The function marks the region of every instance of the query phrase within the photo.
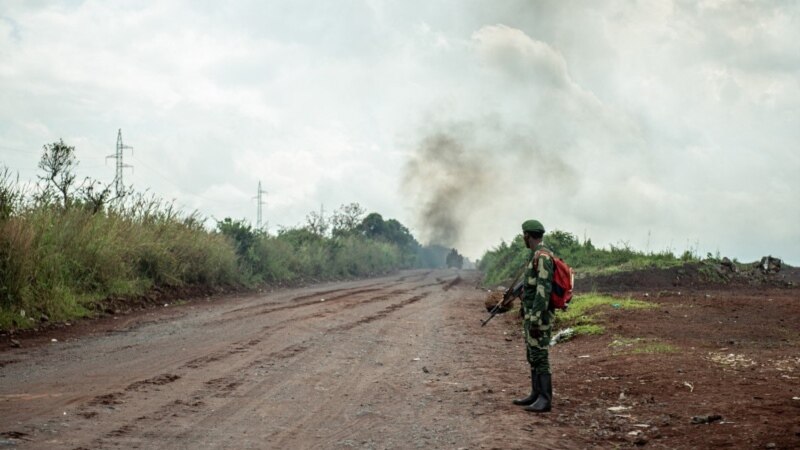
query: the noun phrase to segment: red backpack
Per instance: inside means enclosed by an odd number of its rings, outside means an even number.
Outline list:
[[[537,270],[535,266],[538,262],[539,257],[539,253],[544,253],[549,255],[554,263],[554,271],[552,287],[550,298],[550,309],[557,309],[566,310],[572,298],[572,292],[574,280],[574,270],[562,260],[549,251],[545,250],[538,250],[534,256],[534,270]]]

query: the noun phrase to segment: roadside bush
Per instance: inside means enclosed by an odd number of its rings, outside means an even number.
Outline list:
[[[173,221],[154,228],[145,228],[145,238],[143,242],[148,243],[143,254],[134,251],[133,258],[140,261],[139,267],[144,266],[145,257],[149,257],[148,263],[156,265],[159,269],[148,274],[155,285],[170,285],[179,286],[188,284],[209,286],[220,285],[232,285],[240,282],[237,268],[238,260],[231,241],[223,236],[209,233],[197,225],[191,225],[183,222]]]
[[[398,247],[389,243],[348,236],[344,238],[336,240],[333,248],[333,255],[331,267],[335,272],[334,276],[343,277],[370,275],[386,272],[401,265],[401,253]]]
[[[545,234],[544,243],[580,274],[603,274],[649,268],[663,268],[681,265],[688,261],[696,260],[688,250],[678,259],[672,252],[648,253],[636,251],[625,244],[618,246],[610,245],[608,249],[595,247],[589,238],[581,243],[575,235],[564,231],[556,230]],[[517,270],[531,257],[531,251],[525,247],[522,236],[518,235],[510,244],[503,242],[497,247],[485,253],[480,261],[479,267],[484,273],[484,284],[490,286],[508,282],[515,275]]]
[[[28,224],[24,218],[12,218],[0,222],[0,309],[7,310],[16,307],[17,309],[25,307],[24,299],[29,296],[31,285],[30,280],[36,266],[34,250],[35,232]]]
[[[521,236],[517,236],[510,244],[503,242],[496,248],[486,252],[480,260],[479,269],[484,272],[484,284],[488,286],[494,286],[505,283],[513,279],[513,278],[530,257],[530,251],[526,248]]]
[[[302,271],[295,252],[291,244],[268,235],[262,235],[256,238],[245,260],[249,263],[242,270],[247,276],[250,283],[255,284],[263,282],[288,282],[296,279]]]
[[[108,223],[80,209],[61,211],[47,206],[26,210],[22,215],[10,219],[4,225],[0,244],[5,262],[0,290],[5,298],[3,302],[5,309],[26,311],[28,316],[45,314],[53,320],[84,314],[84,302],[95,297],[92,293],[102,294],[113,290],[119,290],[119,280],[129,276],[129,271],[117,255],[118,248],[114,244],[125,236],[116,235]]]

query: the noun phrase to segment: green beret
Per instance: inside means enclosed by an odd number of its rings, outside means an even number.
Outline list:
[[[537,220],[526,220],[522,225],[523,232],[539,232],[544,233],[545,229],[541,222]]]

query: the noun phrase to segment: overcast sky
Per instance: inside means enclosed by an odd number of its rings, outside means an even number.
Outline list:
[[[267,191],[264,215],[271,229],[303,223],[307,212],[353,202],[407,224],[421,240],[435,239],[459,248],[472,258],[518,233],[521,221],[537,217],[549,229],[567,230],[601,245],[628,243],[636,249],[711,252],[751,261],[768,253],[800,264],[800,3],[792,1],[486,1],[376,0],[330,1],[0,1],[0,162],[27,179],[34,179],[42,145],[62,138],[77,149],[81,174],[111,181],[115,168],[104,157],[114,152],[118,128],[134,153],[126,153],[125,181],[210,216],[255,219],[257,182]]]

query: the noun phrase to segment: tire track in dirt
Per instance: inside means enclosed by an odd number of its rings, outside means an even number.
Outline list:
[[[181,378],[180,376],[168,373],[166,373],[144,380],[135,382],[126,387],[125,391],[140,391],[145,389],[150,386],[159,386],[171,383]]]
[[[395,289],[376,297],[372,297],[342,306],[336,311],[324,313],[312,313],[297,317],[285,319],[271,326],[264,327],[261,334],[256,338],[250,338],[246,342],[242,341],[232,343],[225,349],[193,359],[180,367],[182,369],[200,369],[210,364],[218,362],[244,352],[260,343],[265,336],[284,329],[287,325],[313,318],[323,318],[331,314],[345,310],[353,309],[366,303],[373,303],[385,301],[397,296],[429,287],[442,285],[438,282],[414,287],[410,289]],[[328,331],[335,332],[348,330],[358,325],[382,318],[397,309],[422,299],[425,295],[418,295],[408,300],[392,306],[373,316],[368,316],[353,324],[338,327]],[[383,290],[368,288],[366,289],[358,289],[336,297],[332,300],[337,300],[356,295]],[[125,391],[131,390],[131,386],[139,386],[149,384],[160,384],[148,379],[131,384]],[[299,305],[293,305],[284,309],[294,309],[305,306],[318,305],[318,301]],[[337,292],[343,290],[331,290],[325,292]],[[273,356],[282,357],[281,353]],[[106,395],[114,397],[115,393]],[[291,350],[293,354],[298,350]]]
[[[248,318],[257,315],[269,314],[275,312],[297,309],[317,305],[318,307],[321,301],[312,301],[294,305],[285,305],[272,308],[266,307],[265,310],[243,316],[215,320],[208,323],[210,325],[215,325],[225,323],[243,318]],[[329,304],[336,301],[349,298],[355,295],[382,291],[390,288],[399,283],[393,283],[392,285],[381,288],[367,288],[355,290],[351,290],[346,293],[325,299],[325,303]],[[443,282],[436,282],[413,287],[409,289],[396,289],[380,296],[371,298],[366,301],[371,301],[382,300],[392,295],[402,294],[411,291],[415,291],[434,286],[440,286]],[[361,302],[353,305],[347,305],[343,308],[351,308],[365,302]],[[315,316],[318,314],[313,314],[301,317],[303,319],[311,316]],[[264,307],[265,305],[261,305],[253,306],[252,308]],[[337,292],[342,290],[332,290],[328,292]],[[287,321],[279,322],[281,325]],[[301,297],[295,297],[292,301]]]
[[[328,328],[324,333],[340,333],[385,317],[402,308],[417,302],[428,296],[425,294],[421,294],[388,306],[375,313],[364,317],[354,322],[344,324]],[[245,369],[250,369],[254,367],[271,361],[290,358],[298,355],[309,349],[315,338],[310,338],[296,344],[291,345],[279,350],[268,353],[265,357],[257,359],[246,366]],[[374,301],[378,299],[371,299],[360,303],[348,306],[352,308],[365,303]],[[384,298],[391,298],[388,293]]]
[[[376,314],[365,317],[351,324],[346,324],[335,327],[328,331],[337,332],[347,331],[357,326],[371,322],[385,317],[397,310],[417,302],[428,296],[425,294],[420,294],[412,297],[399,303],[394,304],[388,307]]]
[[[163,422],[197,414],[205,410],[209,400],[224,399],[234,396],[242,397],[239,393],[241,386],[247,383],[247,373],[255,367],[274,364],[278,361],[296,357],[311,348],[316,338],[309,338],[302,341],[271,352],[235,369],[228,375],[207,380],[187,397],[170,401],[148,414],[141,415],[134,420],[106,433],[93,442],[92,447],[118,446],[126,443],[133,444],[140,441],[127,438],[134,432],[146,434],[142,427],[152,423],[163,429]],[[135,401],[130,394],[149,392],[151,387],[164,385],[178,380],[183,376],[175,374],[162,374],[158,376],[132,383],[122,392],[115,392],[98,396],[85,406],[107,407]],[[383,308],[354,322],[347,323],[328,328],[325,333],[340,333],[385,317],[404,307],[422,300],[428,294],[419,294]],[[387,292],[380,296],[359,300],[339,307],[338,312],[354,308],[369,303],[390,300],[420,287],[409,289],[397,289]],[[224,359],[223,355],[217,354],[199,358],[181,367],[183,369],[198,369]],[[261,342],[259,338],[229,345],[230,354],[242,353]],[[320,314],[310,314],[282,321],[279,326],[268,327],[271,334],[292,322],[318,318]],[[84,407],[79,415],[88,419],[96,417],[98,412]],[[247,391],[251,394],[257,386]]]
[[[261,342],[266,336],[271,335],[284,329],[289,325],[310,319],[320,319],[345,310],[353,309],[368,303],[375,303],[390,300],[394,297],[431,286],[436,286],[440,283],[434,283],[405,289],[395,289],[378,296],[355,301],[344,305],[337,305],[337,309],[323,312],[315,312],[296,317],[291,317],[280,321],[272,325],[263,327],[257,336],[229,344],[223,349],[199,357],[189,361],[180,366],[179,369],[200,369],[230,358],[247,351]],[[116,392],[101,395],[89,402],[89,406],[101,405],[105,406],[118,405],[125,402],[124,393]],[[346,292],[329,300],[351,299],[362,294],[385,290],[397,284],[393,284],[383,289],[369,288],[329,290],[324,292]],[[317,306],[321,304],[315,301],[273,309],[267,312],[274,312],[280,310],[291,310],[309,306]],[[124,390],[129,391],[149,384],[158,385],[157,380],[143,380],[134,383]],[[284,351],[272,355],[280,358],[284,356]],[[296,353],[298,349],[287,349],[290,355]],[[93,414],[92,412],[80,411],[82,415]],[[332,305],[326,300],[325,306]],[[301,296],[294,299],[309,296]],[[163,374],[158,377],[167,376]]]
[[[447,281],[442,288],[443,288],[444,291],[448,291],[456,285],[462,282],[462,279],[460,275],[457,275],[456,277],[451,280]]]
[[[326,330],[325,336],[331,333],[341,333],[386,317],[403,308],[425,299],[430,294],[419,294],[398,303],[394,303],[377,312],[364,317],[356,321],[332,327]],[[270,353],[267,357],[255,360],[244,369],[237,371],[238,374],[244,373],[261,365],[272,363],[274,359],[285,359],[294,357],[311,349],[317,339],[311,338],[282,350]],[[234,404],[229,403],[221,406],[219,410],[225,415],[223,410],[227,410],[248,409],[251,403],[260,401],[259,396],[264,390],[264,385],[269,381],[257,381],[246,391],[239,394],[238,398],[248,400]],[[189,428],[175,438],[179,441],[188,440],[192,435],[194,430]],[[215,421],[214,417],[207,417],[204,421]],[[198,428],[204,428],[203,422],[194,426]],[[234,375],[243,380],[246,375]]]
[[[363,289],[369,289],[378,286],[385,285],[385,283],[373,283],[368,285],[349,288],[339,288],[316,291],[311,293],[293,297],[287,300],[278,300],[240,307],[223,313],[224,316],[254,309],[258,309],[267,306],[279,304],[283,304],[289,302],[296,302],[302,300],[321,297],[331,293],[342,292],[353,294],[358,293],[357,291]]]
[[[224,350],[215,351],[210,354],[199,357],[187,362],[179,367],[187,369],[198,369],[207,365],[237,354],[246,352],[250,348],[258,345],[263,337],[263,332],[261,338],[248,338],[247,342],[241,341],[232,343]],[[266,331],[270,329],[270,327],[266,327],[261,331]]]
[[[224,317],[227,313],[223,314],[223,317],[209,324],[223,324],[244,318],[260,315],[270,314],[276,312],[296,309],[320,304],[318,300],[306,302],[295,304],[284,304],[287,302],[280,302],[278,307],[274,302],[264,304],[254,305],[245,309],[256,311],[245,314],[228,317]],[[362,288],[353,290],[349,290],[339,295],[325,298],[325,302],[330,302],[348,298],[354,295],[379,291],[386,289],[387,287],[382,288]],[[300,298],[306,299],[316,297],[316,295],[303,295],[305,296],[297,297],[287,301],[293,302]],[[332,290],[328,292],[338,292],[343,290]]]
[[[182,376],[169,373],[163,373],[154,377],[134,382],[130,384],[122,391],[117,391],[96,396],[84,404],[78,407],[77,414],[86,419],[96,417],[99,413],[94,409],[101,408],[109,409],[125,403],[130,400],[133,393],[148,392],[154,387],[163,386],[179,380]]]
[[[423,280],[429,276],[433,271],[429,270],[421,274],[411,274],[402,276],[396,279],[397,282],[402,282],[406,281],[410,282],[414,282]]]
[[[240,353],[257,344],[268,334],[272,334],[283,329],[290,324],[313,318],[324,318],[340,311],[355,308],[366,303],[373,303],[387,300],[395,296],[404,294],[415,289],[396,289],[376,297],[372,297],[341,306],[337,305],[339,309],[332,311],[310,313],[302,316],[289,318],[278,322],[274,324],[263,327],[260,334],[256,339],[251,339],[248,343],[244,345],[240,342],[231,344],[225,349],[219,350],[207,355],[196,358],[184,364],[182,367],[193,369],[198,369],[207,365],[233,356],[237,353]],[[300,305],[294,305],[284,309],[296,309],[303,306],[320,305],[319,301]],[[374,289],[369,291],[358,291],[353,295],[359,295],[368,292],[374,292]],[[336,298],[341,299],[346,296]]]
[[[427,356],[414,342],[421,339],[429,343],[423,346],[427,349],[436,342],[426,339],[439,321],[438,314],[442,305],[451,302],[453,295],[445,295],[434,288],[422,295],[403,300],[404,305],[391,305],[384,312],[389,313],[431,297],[424,305],[409,309],[390,320],[377,321],[378,317],[367,318],[361,323],[373,325],[345,335],[349,338],[328,349],[338,354],[322,368],[294,379],[287,387],[299,398],[294,410],[286,415],[266,415],[276,421],[262,438],[270,448],[285,448],[300,445],[304,448],[458,448],[454,440],[445,445],[437,445],[436,441],[423,442],[415,437],[437,433],[452,436],[457,433],[444,417],[441,424],[425,424],[414,408],[431,400],[425,395],[425,389],[417,383],[420,366],[413,367],[418,359],[411,356]],[[262,408],[276,401],[281,404],[279,395],[262,393],[264,397],[258,406]],[[318,383],[324,390],[320,396],[313,395]],[[443,403],[434,403],[438,409]],[[303,387],[310,384],[315,388]],[[399,428],[405,432],[396,433]]]
[[[353,295],[365,292],[370,292],[378,290],[385,289],[386,287],[385,283],[377,283],[357,288],[349,289],[335,289],[324,291],[315,292],[310,294],[293,297],[288,301],[294,302],[314,298],[319,298],[326,295],[338,292],[344,292],[336,296],[329,296],[328,299],[331,300],[341,298],[349,295]],[[377,288],[375,286],[384,286]]]

